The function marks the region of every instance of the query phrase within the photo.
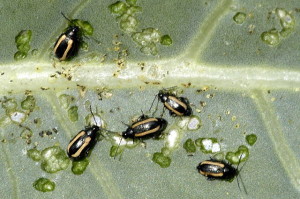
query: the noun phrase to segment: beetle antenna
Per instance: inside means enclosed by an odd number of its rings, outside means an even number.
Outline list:
[[[166,109],[164,108],[166,107],[163,107],[163,111],[161,115],[160,114],[160,118],[162,118],[164,114]]]
[[[237,178],[237,183],[238,181],[239,182],[238,179],[239,177],[241,179],[241,183],[246,194],[247,196],[248,193],[245,186],[240,174],[239,175]],[[239,183],[238,184],[240,190],[241,190],[239,184]]]
[[[156,109],[155,110],[153,114],[154,116],[154,114],[158,109],[159,99],[157,99]],[[158,96],[157,94],[156,96]]]
[[[239,183],[239,177],[241,181],[241,183],[246,194],[247,195],[248,194],[245,186],[240,173],[241,173],[242,170],[246,163],[247,162],[244,163],[240,170],[238,170],[239,164],[240,166],[241,159],[243,154],[241,155],[240,156],[238,165],[236,169],[238,173],[237,176],[237,180],[238,186],[241,192],[241,189]]]
[[[87,37],[87,36],[83,34],[83,37],[87,39],[91,39],[97,43],[99,46],[101,43],[101,42],[93,37]]]
[[[210,160],[215,160],[214,155],[212,156],[210,156]]]
[[[90,106],[90,110],[93,118],[96,125],[97,127],[98,125],[96,121],[95,117],[92,111],[91,104]]]
[[[141,108],[142,117],[143,116],[144,117],[145,116]]]
[[[246,163],[247,162],[245,162],[239,171],[240,172],[241,172]],[[238,166],[239,166],[239,165],[238,164]],[[237,168],[238,170],[238,167]]]
[[[128,127],[129,127],[131,126],[127,124],[122,121],[122,124]]]
[[[115,153],[114,160],[116,158],[119,147],[123,138],[121,138]]]
[[[241,162],[241,159],[243,155],[242,153],[240,156],[238,165],[236,169],[238,170],[238,168]],[[245,162],[239,171],[239,174],[241,172],[246,163],[247,162]]]
[[[157,95],[155,95],[155,97],[151,104],[149,111],[150,112],[154,103],[155,99],[159,96]],[[157,106],[156,109],[154,112],[155,113],[157,109]]]
[[[66,19],[71,23],[71,21],[68,17],[67,18],[63,12],[61,12],[62,16]]]

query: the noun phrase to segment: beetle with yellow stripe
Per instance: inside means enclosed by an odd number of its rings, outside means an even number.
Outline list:
[[[213,180],[217,179],[222,180],[230,180],[234,178],[238,173],[237,169],[232,166],[224,161],[220,161],[212,159],[211,160],[207,160],[200,163],[197,168],[200,174],[201,174],[207,177],[208,180]]]
[[[54,46],[54,50],[53,50],[57,58],[61,61],[67,60],[73,57],[78,53],[81,41],[82,41],[82,39],[80,35],[80,28],[77,26],[70,26],[66,31],[66,32],[60,35]]]
[[[65,32],[60,35],[55,44],[54,47],[53,51],[56,57],[61,61],[68,60],[77,55],[82,41],[82,32],[80,27],[76,25],[73,24],[71,20],[66,17],[62,12],[63,17],[65,18],[71,23],[71,27],[70,25]]]
[[[67,152],[68,156],[74,160],[81,160],[85,158],[89,155],[89,152],[95,145],[96,144],[99,133],[98,133],[100,129],[98,126],[94,125],[90,127],[88,127],[78,133],[69,143],[67,148]]]
[[[232,181],[236,176],[237,178],[237,183],[240,190],[239,180],[238,182],[238,177],[240,177],[245,193],[247,194],[247,192],[246,187],[245,187],[241,177],[239,174],[241,172],[242,168],[240,170],[238,169],[242,156],[240,156],[239,162],[237,168],[233,167],[231,164],[224,162],[226,161],[221,161],[213,159],[207,160],[200,162],[198,166],[197,167],[198,172],[202,175],[207,177],[207,180],[217,180]]]
[[[161,118],[149,117],[145,115],[143,115],[139,117],[137,121],[127,128],[126,131],[122,132],[122,137],[126,139],[128,138],[132,138],[132,139],[136,138],[140,138],[144,139],[154,137],[158,137],[165,129],[167,125],[167,121],[165,119]]]
[[[158,94],[158,97],[160,100],[164,105],[164,107],[168,109],[171,116],[189,116],[192,114],[192,110],[189,104],[189,102],[187,98],[182,97],[178,97],[175,95],[164,90],[160,90]]]
[[[90,105],[90,110],[93,118],[96,125],[88,126],[83,130],[77,133],[74,137],[69,143],[67,147],[67,153],[69,157],[70,158],[76,161],[81,160],[85,158],[89,155],[90,150],[94,147],[98,140],[100,133],[99,131],[103,129],[97,125],[97,123],[94,114],[93,114],[91,106]]]

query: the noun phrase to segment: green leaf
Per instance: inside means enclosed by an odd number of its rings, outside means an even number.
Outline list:
[[[192,0],[188,1],[176,0],[122,1],[118,9],[110,6],[118,1],[31,1],[11,1],[2,1],[0,16],[1,35],[0,72],[1,97],[0,118],[0,169],[1,182],[0,189],[1,198],[97,198],[295,198],[299,198],[300,182],[300,139],[299,100],[300,82],[299,37],[300,5],[298,1],[260,1],[222,0],[214,1]],[[98,142],[90,153],[86,170],[79,176],[72,172],[72,164],[67,163],[65,158],[67,146],[72,138],[92,122],[104,125]],[[225,159],[227,152],[234,163],[239,161],[238,156],[243,156],[247,150],[247,160],[239,165],[240,175],[248,194],[238,187],[236,178],[231,182],[209,181],[197,171],[196,167],[200,162],[217,156]],[[57,39],[68,27],[69,21],[62,16],[61,11],[71,20],[78,19],[88,25],[82,38],[87,45],[70,61],[60,61],[53,56],[53,46]],[[141,115],[141,109],[144,114],[159,116],[164,112],[163,116],[168,122],[168,126],[160,139],[137,140],[121,139],[120,135],[134,119]],[[189,129],[190,118],[171,117],[161,102],[153,101],[159,90],[172,87],[178,96],[186,97],[189,101],[194,115],[201,122],[194,131]],[[216,139],[219,144],[216,151],[210,150],[205,154],[198,147],[191,157],[182,146],[189,139],[195,141],[203,138]],[[29,149],[33,152],[44,151],[42,159],[47,158],[47,148],[57,146],[57,153],[52,154],[58,169],[49,168],[52,173],[45,172],[41,167],[39,153],[27,154]],[[23,30],[31,31],[30,36],[25,38],[28,45],[18,46],[14,38]],[[33,185],[39,178],[51,183],[46,193],[36,190]],[[96,121],[85,121],[91,115],[90,104]],[[119,153],[111,158],[111,147]],[[255,138],[255,143],[249,135]]]

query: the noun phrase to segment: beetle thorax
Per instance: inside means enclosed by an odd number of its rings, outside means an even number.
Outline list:
[[[73,37],[78,34],[80,30],[79,27],[75,26],[73,26],[69,28],[68,31],[68,35],[69,37]]]
[[[132,128],[128,128],[126,131],[122,132],[122,137],[124,137],[126,139],[130,137],[132,137],[132,136],[134,133]]]
[[[169,97],[165,94],[161,92],[158,94],[158,98],[163,102],[166,102],[168,98]]]

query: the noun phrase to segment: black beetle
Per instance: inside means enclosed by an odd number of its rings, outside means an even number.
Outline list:
[[[231,165],[225,162],[226,161],[221,161],[210,159],[212,160],[207,160],[200,163],[197,168],[200,174],[201,174],[207,177],[209,181],[210,180],[214,180],[216,179],[223,180],[230,180],[234,178],[234,177],[238,175],[238,170]]]
[[[88,127],[78,133],[69,143],[67,149],[67,153],[69,157],[75,160],[81,160],[88,156],[89,152],[95,145],[99,134],[98,133],[100,129],[98,126],[94,125],[90,127]]]
[[[70,26],[66,31],[66,32],[60,35],[56,42],[54,46],[54,53],[59,60],[62,61],[67,60],[73,57],[78,54],[79,49],[82,39],[80,31],[80,28],[77,26]]]
[[[161,118],[149,117],[145,115],[142,115],[139,119],[126,129],[126,131],[122,132],[122,137],[126,139],[129,138],[133,138],[131,139],[138,138],[145,138],[156,137],[160,135],[162,131],[164,131],[167,125],[167,121],[165,119]]]
[[[82,41],[82,32],[79,26],[73,25],[71,26],[69,26],[67,30],[59,36],[54,46],[54,50],[53,51],[56,57],[61,61],[67,60],[73,57],[78,54],[79,49]],[[65,19],[67,19],[72,25],[72,21],[66,17],[63,13],[61,13]]]
[[[171,116],[189,116],[192,114],[192,110],[189,104],[189,102],[187,98],[183,97],[178,97],[175,95],[165,90],[160,90],[158,94],[157,95],[160,101],[163,103],[164,107],[168,109]]]
[[[238,170],[238,167],[240,163],[242,156],[240,156],[239,162],[237,168],[236,168],[224,161],[215,160],[215,159],[206,160],[202,162],[201,161],[197,167],[198,172],[204,176],[206,176],[208,180],[220,180],[231,181],[235,178],[233,177],[237,177],[237,181],[239,189],[240,189],[239,181],[238,180],[238,175],[241,179],[241,181],[245,192],[247,195],[247,191],[243,183],[242,179],[239,175],[239,174],[242,169]],[[244,163],[243,167],[245,165]]]
[[[68,156],[74,160],[81,160],[85,158],[89,155],[89,151],[94,147],[97,142],[99,135],[99,131],[103,129],[97,125],[87,126],[84,130],[81,130],[69,143],[67,147],[67,152]],[[96,124],[96,120],[90,105],[90,110],[92,115],[95,122]]]

